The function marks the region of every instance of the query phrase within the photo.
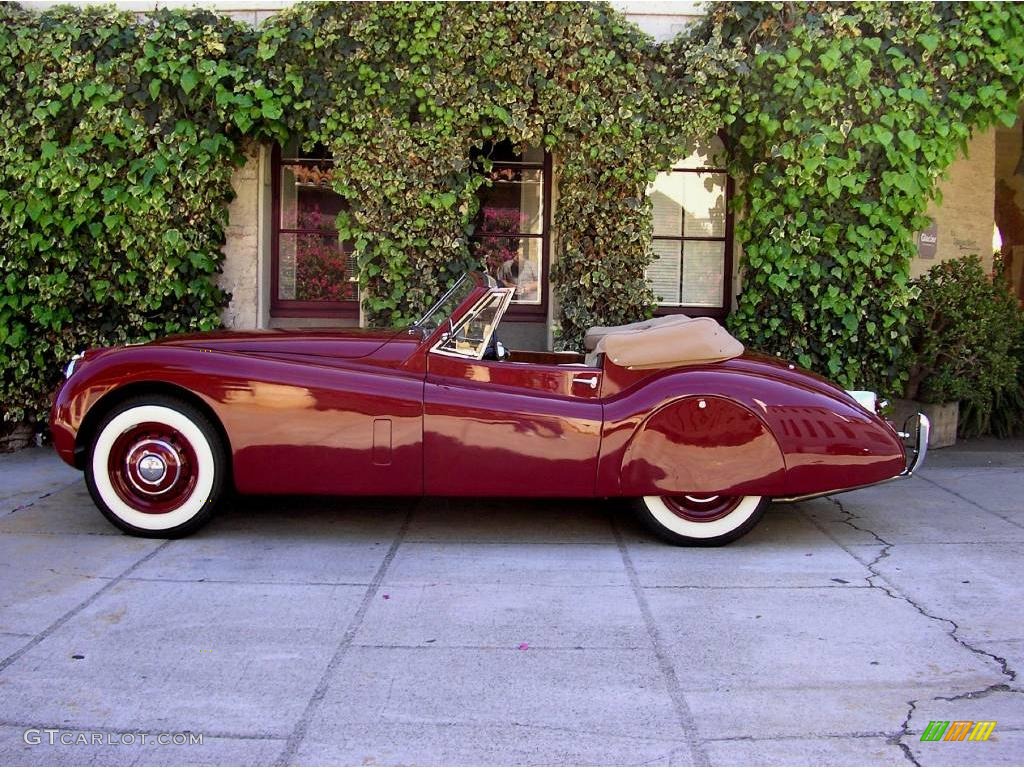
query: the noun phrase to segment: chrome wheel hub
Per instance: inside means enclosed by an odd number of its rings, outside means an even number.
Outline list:
[[[147,453],[139,461],[139,475],[141,480],[146,483],[155,484],[159,482],[166,474],[166,465],[162,459],[156,455]]]
[[[158,496],[165,493],[177,483],[183,463],[183,458],[177,447],[168,441],[156,438],[144,438],[129,448],[125,455],[124,464],[124,474],[134,489],[147,496]]]

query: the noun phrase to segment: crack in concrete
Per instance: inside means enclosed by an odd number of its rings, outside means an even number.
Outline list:
[[[909,700],[907,713],[901,725],[900,730],[893,737],[891,742],[900,748],[905,757],[912,765],[920,767],[920,763],[910,747],[910,746],[903,741],[910,735],[910,722],[917,705],[917,700]]]
[[[32,507],[37,503],[65,490],[81,482],[81,479],[77,479],[41,495],[28,502],[19,505],[8,511],[3,513],[3,517],[7,517],[16,513]]]
[[[871,575],[865,579],[871,588],[878,589],[891,598],[906,603],[926,619],[950,625],[945,631],[955,642],[970,652],[998,665],[1000,675],[1007,678],[1008,682],[994,683],[981,689],[954,694],[950,696],[933,696],[930,701],[952,701],[985,697],[996,692],[1024,693],[1011,685],[1017,681],[1017,673],[1009,665],[1005,658],[970,643],[959,636],[960,626],[955,620],[930,613],[913,599],[897,591],[878,569],[881,562],[888,557],[895,544],[886,540],[874,531],[855,523],[860,517],[846,508],[842,502],[832,497],[825,497],[846,517],[836,521],[873,537],[880,547],[879,553],[865,566]],[[915,766],[921,766],[912,749],[902,741],[910,735],[910,723],[920,700],[914,699],[907,702],[908,707],[907,714],[893,742],[903,751],[905,757]],[[875,579],[880,580],[886,584],[875,583]],[[811,519],[815,526],[822,527]]]
[[[335,672],[340,666],[353,645],[354,638],[362,624],[371,605],[382,585],[389,569],[411,525],[414,515],[422,504],[422,500],[410,508],[365,592],[358,609],[350,621],[303,711],[288,737],[275,765],[286,766],[294,761],[299,748],[306,737],[313,717],[323,702]]]
[[[682,733],[690,747],[691,758],[694,765],[703,766],[711,765],[693,714],[679,680],[672,659],[665,646],[625,540],[616,522],[612,520],[612,528],[623,563],[661,672],[676,712],[676,717]]]

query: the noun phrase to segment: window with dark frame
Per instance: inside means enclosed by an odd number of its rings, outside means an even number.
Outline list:
[[[647,279],[658,300],[657,314],[679,313],[723,317],[728,311],[731,288],[733,223],[729,205],[732,194],[732,182],[722,164],[723,146],[716,136],[705,145],[697,147],[691,155],[675,165],[671,171],[659,174],[649,191],[653,207],[653,224],[652,241],[655,258],[647,270]]]
[[[480,205],[470,243],[471,251],[483,268],[503,286],[516,288],[507,318],[546,319],[549,256],[551,157],[539,148],[517,154],[509,141],[484,147],[479,154],[491,160],[491,167],[487,174],[489,184],[479,191]]]
[[[343,210],[346,201],[331,188],[334,161],[325,148],[318,146],[309,151],[302,151],[300,141],[296,140],[284,148],[274,147],[272,161],[272,257],[271,314],[275,316],[320,317],[358,317],[359,309],[356,265],[351,245],[340,240],[335,223],[338,213]]]

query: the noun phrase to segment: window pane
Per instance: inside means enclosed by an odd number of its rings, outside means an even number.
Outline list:
[[[544,160],[544,150],[539,147],[533,147],[528,149],[521,155],[521,161],[525,163],[539,164],[543,164]]]
[[[280,183],[281,195],[280,203],[281,213],[280,228],[285,229],[316,229],[334,231],[337,214],[346,207],[344,199],[331,189],[333,167],[330,163],[309,163],[282,166]]]
[[[482,189],[480,193],[481,206],[477,216],[476,231],[498,234],[526,233],[531,234],[541,234],[543,230],[543,172],[538,169],[526,169],[515,167],[495,167],[488,175],[492,185]]]
[[[542,237],[521,237],[489,236],[476,236],[471,242],[472,252],[487,273],[493,277],[501,287],[516,287],[512,303],[537,305],[541,303]]]
[[[657,298],[658,303],[662,305],[678,306],[680,297],[680,280],[682,244],[679,240],[653,240],[653,248],[655,257],[653,262],[647,268],[647,280]]]
[[[726,211],[726,176],[722,174],[706,174],[684,173],[675,175],[684,178],[684,201],[685,219],[683,233],[686,237],[725,237]]]
[[[280,233],[279,238],[278,283],[278,299],[305,301],[352,301],[357,299],[356,267],[354,255],[344,251],[336,235],[300,234]]]
[[[657,176],[649,191],[653,208],[653,232],[655,236],[669,236],[678,237],[683,234],[683,212],[686,191],[685,174],[673,173],[662,173]]]
[[[685,241],[683,248],[683,270],[681,306],[722,307],[724,299],[725,242]]]
[[[680,172],[660,173],[648,191],[653,205],[653,236],[725,237],[726,205],[726,176],[722,174],[711,174]]]
[[[673,167],[691,169],[709,167],[723,167],[726,161],[724,147],[719,137],[714,136],[707,140],[695,142],[689,155]]]

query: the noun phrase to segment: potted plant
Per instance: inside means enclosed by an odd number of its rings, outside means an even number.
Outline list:
[[[961,403],[968,405],[971,411],[990,409],[997,394],[1013,386],[1018,381],[1017,364],[1012,348],[1015,342],[1013,330],[1020,321],[1020,309],[1002,280],[994,280],[986,273],[976,255],[937,264],[917,281],[918,297],[913,309],[911,325],[911,357],[903,399],[894,403],[894,421],[900,425],[905,415],[918,411],[925,413],[932,422],[930,449],[953,445],[957,438]]]

